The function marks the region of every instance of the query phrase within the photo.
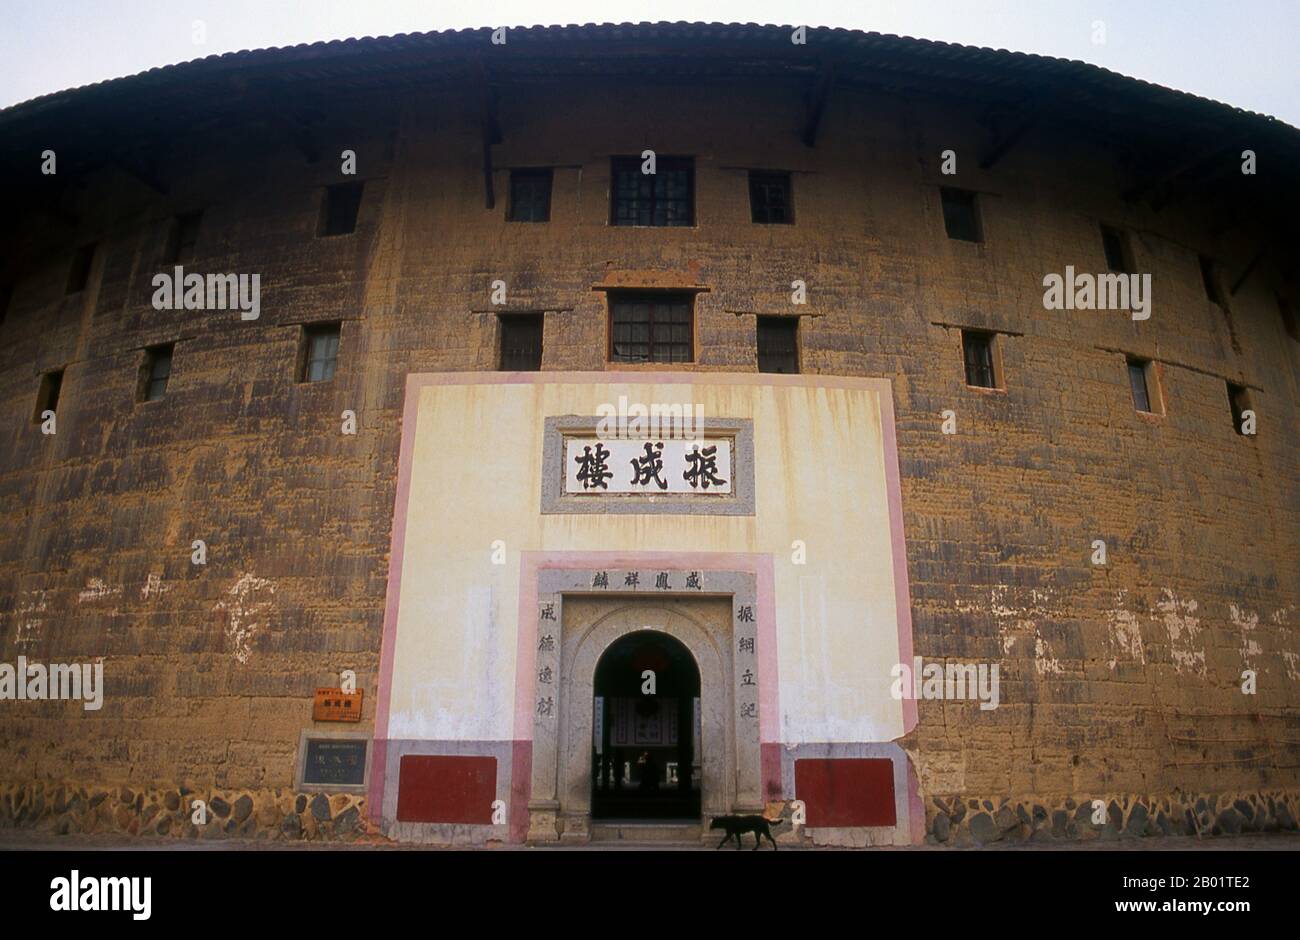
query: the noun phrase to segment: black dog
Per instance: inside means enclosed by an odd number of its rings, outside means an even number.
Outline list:
[[[753,850],[757,850],[761,844],[761,837],[766,837],[776,851],[777,845],[770,831],[770,825],[779,825],[782,820],[770,820],[760,815],[737,816],[732,815],[713,818],[710,826],[711,830],[721,829],[726,831],[726,835],[716,848],[720,848],[729,840],[734,837],[738,851],[742,846],[741,834],[751,831],[755,836],[756,843]]]

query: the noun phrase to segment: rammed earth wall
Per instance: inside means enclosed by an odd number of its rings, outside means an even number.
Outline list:
[[[50,243],[14,286],[0,338],[0,659],[104,663],[104,708],[92,713],[71,702],[0,702],[0,803],[7,824],[189,833],[178,795],[219,794],[232,808],[203,831],[276,833],[293,824],[338,835],[359,797],[330,797],[328,821],[315,816],[292,791],[300,731],[312,727],[312,692],[352,668],[366,697],[362,729],[372,728],[406,375],[496,368],[498,311],[545,311],[543,370],[607,369],[605,285],[696,286],[694,370],[755,372],[755,314],[798,313],[802,372],[888,378],[893,385],[916,656],[1001,665],[1000,706],[921,700],[918,727],[900,742],[917,770],[930,835],[941,843],[1184,830],[1190,806],[1201,830],[1295,825],[1300,628],[1300,347],[1278,313],[1279,268],[1264,260],[1222,309],[1206,298],[1196,255],[1213,254],[1235,281],[1261,246],[1249,220],[1225,233],[1194,196],[1161,207],[1125,201],[1117,145],[1071,128],[1069,114],[1051,114],[988,171],[978,168],[987,133],[976,108],[943,95],[836,87],[813,148],[803,144],[804,88],[783,78],[670,86],[585,81],[514,84],[500,95],[494,210],[485,209],[478,96],[442,81],[368,94],[322,80],[301,90],[318,159],[309,163],[282,111],[257,110],[255,74],[222,100],[250,112],[210,131],[195,117],[157,151],[165,196],[119,165],[89,170],[61,197],[62,229],[36,208],[9,223]],[[696,226],[676,230],[609,227],[610,157],[647,148],[696,158]],[[162,266],[169,218],[201,206],[204,217],[189,270],[261,274],[261,314],[153,310],[150,279]],[[1099,221],[1126,229],[1138,270],[1153,274],[1151,318],[1137,323],[1121,312],[1044,310],[1041,279],[1052,271],[1105,271]],[[364,191],[354,234],[317,238],[321,186],[341,181],[336,154],[354,148]],[[744,172],[749,165],[793,170],[796,225],[752,225]],[[508,166],[555,165],[550,223],[507,224]],[[338,371],[330,383],[295,382],[301,323],[341,321]],[[960,328],[998,330],[1004,390],[965,386]],[[945,237],[939,186],[978,191],[983,243]],[[166,397],[135,402],[142,346],[176,343]],[[1165,414],[1135,413],[1124,355],[1155,359]],[[32,422],[40,372],[66,368],[53,437]],[[1225,381],[1248,385],[1260,424],[1255,437],[1234,433]],[[98,242],[86,290],[64,294],[73,248]],[[1098,833],[1077,814],[1096,798],[1123,811]],[[791,310],[790,283],[807,281],[808,306]],[[958,153],[958,175],[940,174],[940,151]],[[508,282],[508,305],[489,304],[493,280]],[[192,540],[206,541],[207,565],[191,564]],[[356,411],[357,434],[339,433],[343,410]],[[1096,539],[1109,548],[1105,566],[1090,563]],[[942,411],[955,412],[956,434],[941,434]],[[1256,671],[1257,692],[1242,694],[1243,670]]]

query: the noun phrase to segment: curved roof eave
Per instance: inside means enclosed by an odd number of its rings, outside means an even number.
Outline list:
[[[0,127],[51,114],[66,105],[89,104],[103,97],[171,86],[189,79],[214,78],[254,68],[304,66],[345,69],[365,58],[413,52],[454,53],[488,42],[493,28],[485,27],[324,41],[218,54],[39,96],[0,110]],[[1299,134],[1297,130],[1279,119],[1117,73],[1082,61],[842,28],[808,27],[809,44],[821,45],[829,52],[852,62],[855,52],[863,56],[895,53],[933,61],[937,75],[944,67],[981,68],[1003,78],[1065,80],[1133,98],[1132,104],[1160,105],[1201,111],[1206,117],[1233,118]],[[508,40],[513,48],[602,43],[611,44],[665,41],[753,44],[788,53],[791,26],[725,23],[640,23],[509,27]]]

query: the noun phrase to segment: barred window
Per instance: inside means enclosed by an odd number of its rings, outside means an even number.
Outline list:
[[[618,292],[610,294],[611,326],[611,362],[693,362],[693,295],[662,292]]]
[[[1150,365],[1149,361],[1132,358],[1129,358],[1127,362],[1128,371],[1134,404],[1137,411],[1147,413],[1153,413],[1148,377]]]
[[[174,347],[173,343],[146,348],[145,353],[145,361],[142,371],[139,401],[154,401],[163,397],[170,377]]]
[[[304,326],[303,333],[302,365],[299,378],[300,382],[319,382],[331,380],[335,376],[340,334],[340,325],[336,323]]]
[[[791,192],[791,178],[789,173],[750,171],[749,176],[749,184],[752,222],[758,224],[793,224],[793,216]]]
[[[499,368],[503,371],[537,371],[541,369],[544,314],[513,314],[500,316],[500,349]]]
[[[759,316],[757,320],[758,367],[760,372],[771,373],[793,374],[799,372],[797,337],[799,318],[794,316]]]
[[[642,173],[642,159],[635,157],[613,158],[611,194],[611,224],[622,226],[689,226],[694,224],[693,207],[693,160],[689,158],[657,157],[655,174]]]
[[[512,170],[510,180],[510,205],[508,220],[515,222],[549,222],[553,174],[551,168],[540,169]]]

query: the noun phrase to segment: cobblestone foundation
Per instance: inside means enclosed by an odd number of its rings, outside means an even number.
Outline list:
[[[165,789],[82,787],[68,784],[38,783],[0,784],[0,829],[20,827],[42,829],[60,834],[107,833],[186,839],[219,839],[230,838],[285,841],[352,841],[384,838],[365,819],[363,795],[296,792],[291,789],[196,791],[182,787]],[[206,821],[201,825],[194,822],[196,800],[206,801]]]
[[[933,797],[927,809],[927,843],[961,846],[996,843],[1109,840],[1166,836],[1219,836],[1253,832],[1296,831],[1300,794],[1292,791],[1266,792],[1188,796],[1180,794],[1161,798],[1132,795],[1109,795],[1104,798],[1106,813],[1102,816],[1092,799],[1029,802],[959,797]]]

